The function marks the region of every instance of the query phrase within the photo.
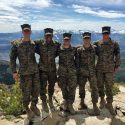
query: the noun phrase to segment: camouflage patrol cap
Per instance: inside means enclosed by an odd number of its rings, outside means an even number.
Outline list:
[[[31,25],[27,24],[22,24],[24,25],[21,25],[22,30],[31,30]]]
[[[89,32],[84,32],[82,35],[84,39],[87,38],[91,38],[91,33]]]
[[[110,34],[111,27],[109,26],[106,26],[102,27],[102,34]]]
[[[68,33],[63,33],[63,38],[66,39],[71,39],[72,34]]]
[[[52,35],[53,33],[53,29],[51,28],[48,28],[44,29],[45,36],[46,35]]]

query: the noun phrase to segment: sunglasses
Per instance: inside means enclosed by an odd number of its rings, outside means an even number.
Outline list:
[[[87,40],[91,38],[89,37],[84,38],[82,39],[87,39]]]

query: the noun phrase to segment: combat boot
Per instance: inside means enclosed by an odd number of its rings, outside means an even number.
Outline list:
[[[103,96],[102,98],[101,96],[100,107],[98,108],[103,109],[105,106],[106,102]]]
[[[106,107],[109,111],[111,115],[115,116],[116,114],[114,109],[112,105],[112,103],[108,103],[107,102]]]
[[[40,111],[37,107],[36,104],[32,103],[31,102],[31,106],[30,109],[36,114],[34,115],[40,116]]]
[[[53,101],[52,97],[49,97],[48,104],[49,102],[50,109],[54,109]]]
[[[76,113],[74,109],[72,104],[70,102],[67,107],[67,110],[73,115]]]
[[[87,105],[85,104],[84,99],[81,99],[81,101],[78,109],[80,110],[87,109]]]
[[[49,113],[49,110],[46,100],[42,100],[42,110],[48,113]]]
[[[35,114],[32,110],[31,111],[29,107],[26,107],[26,111],[27,117],[30,121],[35,115]]]
[[[96,103],[93,103],[93,109],[96,116],[99,115],[100,115],[100,111]]]

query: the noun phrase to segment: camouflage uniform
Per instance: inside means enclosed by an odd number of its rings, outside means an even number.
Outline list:
[[[97,73],[97,80],[99,92],[99,96],[102,98],[104,98],[105,94],[104,87],[106,88],[107,102],[113,103],[111,102],[113,102],[113,98],[112,89],[114,83],[113,76],[114,72],[114,68],[118,68],[120,65],[120,49],[118,43],[110,39],[108,42],[103,42],[102,40],[95,42],[96,47],[96,51],[98,58],[96,67]]]
[[[12,42],[12,46],[10,54],[10,65],[13,73],[16,73],[16,60],[18,57],[20,66],[19,68],[20,80],[21,83],[20,84],[22,90],[23,100],[24,107],[25,107],[26,109],[29,104],[31,100],[33,102],[31,103],[37,104],[38,100],[39,90],[40,85],[39,83],[39,79],[38,66],[36,62],[35,55],[35,43],[33,41],[27,42],[23,42],[22,39],[17,39]],[[33,97],[30,97],[31,96]]]
[[[58,77],[59,86],[60,86],[62,91],[63,97],[64,100],[70,104],[73,104],[75,97],[75,93],[77,80],[76,75],[76,67],[75,63],[76,49],[75,47],[71,47],[71,45],[69,48],[65,48],[62,46],[61,45],[59,52],[59,62]]]
[[[88,79],[89,83],[90,81],[90,86],[92,90],[91,94],[92,100],[93,103],[97,103],[98,101],[98,95],[97,82],[96,77],[95,62],[95,55],[96,57],[95,49],[94,45],[92,45],[88,48],[80,47],[77,49],[77,54],[76,58],[78,73],[78,81],[79,89],[79,93],[81,100],[84,100],[85,96],[85,85]]]
[[[40,77],[41,88],[40,89],[40,95],[42,100],[46,100],[47,98],[46,94],[47,94],[46,88],[47,86],[47,81],[48,83],[48,94],[50,98],[52,98],[54,91],[54,86],[57,79],[56,72],[56,66],[55,59],[57,56],[57,52],[60,45],[58,42],[54,41],[52,41],[52,42],[48,44],[44,41],[46,40],[37,40],[36,42],[35,40],[37,53],[40,55],[39,63]]]

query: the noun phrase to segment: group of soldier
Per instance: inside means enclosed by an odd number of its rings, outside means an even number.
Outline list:
[[[20,86],[22,91],[23,99],[23,104],[25,109],[27,113],[28,118],[32,118],[35,115],[40,116],[40,111],[37,107],[38,98],[39,94],[42,101],[42,109],[46,112],[50,112],[47,103],[48,101],[50,109],[54,109],[53,101],[54,87],[56,82],[57,82],[62,91],[63,99],[64,100],[63,105],[63,110],[72,114],[75,114],[76,112],[73,107],[73,104],[75,99],[76,87],[79,86],[79,94],[81,101],[79,106],[79,110],[83,109],[87,109],[87,105],[85,103],[85,85],[87,81],[89,81],[91,90],[91,96],[95,115],[99,115],[102,108],[106,107],[112,115],[116,115],[112,105],[113,99],[112,89],[114,82],[113,74],[117,71],[120,65],[120,49],[118,43],[110,38],[110,32],[111,28],[108,26],[102,27],[102,39],[94,43],[91,42],[91,32],[85,32],[82,34],[83,40],[83,45],[74,48],[71,44],[71,40],[72,34],[68,33],[63,33],[63,43],[61,44],[53,40],[53,29],[49,28],[44,29],[44,39],[37,40],[33,41],[30,39],[31,33],[31,26],[28,24],[21,25],[22,30],[23,38],[12,41],[12,46],[10,54],[10,64],[12,71],[14,80],[20,79]],[[55,59],[58,55],[59,59],[59,66],[57,71]],[[40,58],[39,59],[39,63],[38,65],[35,57],[35,53],[39,54]],[[17,72],[16,65],[16,61],[17,57],[19,61],[19,69]],[[98,99],[100,96],[100,110],[97,105]],[[107,98],[105,99],[105,93]],[[31,104],[29,108],[29,103]]]

